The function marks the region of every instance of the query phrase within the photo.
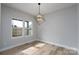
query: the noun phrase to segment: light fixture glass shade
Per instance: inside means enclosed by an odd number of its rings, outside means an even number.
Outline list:
[[[37,16],[37,21],[39,24],[44,22],[44,19],[42,14],[41,16],[40,9],[40,3],[38,3],[39,8],[39,12]]]
[[[38,16],[37,14],[37,21],[38,23],[42,23],[44,21],[43,16],[39,14]]]

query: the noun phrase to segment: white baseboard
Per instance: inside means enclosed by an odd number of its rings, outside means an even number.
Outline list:
[[[25,42],[15,45],[4,48],[0,49],[0,52],[13,48],[24,44],[29,43],[33,41],[36,41],[34,40],[30,40],[32,41]]]
[[[51,41],[42,40],[38,40],[44,42],[51,44],[62,47],[69,49],[71,49],[79,52],[79,50],[76,48],[70,47],[63,45],[57,43],[49,42]]]

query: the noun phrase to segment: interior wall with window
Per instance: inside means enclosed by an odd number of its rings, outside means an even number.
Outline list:
[[[61,45],[65,47],[78,48],[78,44],[77,33],[77,29],[78,31],[77,27],[77,23],[78,25],[77,20],[77,5],[74,5],[60,10],[58,10],[47,15],[44,16],[46,17],[44,17],[46,21],[38,27],[39,29],[38,33],[41,34],[39,36],[40,40],[53,43]]]
[[[37,25],[36,25],[36,22],[35,19],[30,15],[28,13],[25,13],[15,9],[17,9],[9,8],[9,7],[5,6],[2,4],[1,9],[2,11],[1,12],[2,14],[1,14],[1,17],[2,17],[2,32],[3,34],[2,34],[3,45],[2,46],[3,48],[1,48],[1,50],[4,50],[18,46],[18,45],[24,44],[33,41],[37,39]],[[24,35],[25,32],[23,32],[21,33],[21,30],[27,30],[27,28],[23,28],[24,27],[24,22],[26,21],[26,24],[27,24],[27,20],[28,22],[32,22],[32,35],[29,36],[29,33],[27,33]],[[17,19],[17,21],[14,22],[14,28],[12,29],[12,20],[13,18]],[[15,32],[15,33],[17,33],[17,35],[14,34],[15,37],[12,37],[12,30],[14,31],[13,33]],[[30,31],[29,27],[28,27],[28,31]],[[17,31],[18,30],[18,32],[15,32],[15,30]],[[21,21],[18,21],[18,20],[21,20]],[[18,23],[19,25],[16,24]],[[23,22],[23,25],[22,22]],[[17,21],[18,21],[18,22]],[[29,25],[29,24],[28,24]],[[28,35],[27,35],[28,34]]]

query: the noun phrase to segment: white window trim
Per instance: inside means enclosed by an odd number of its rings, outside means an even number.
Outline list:
[[[24,37],[32,37],[33,35],[33,22],[31,21],[26,20],[26,21],[23,22],[29,21],[27,22],[32,22],[32,35],[25,35],[24,33]],[[25,31],[26,30],[22,31],[25,32]],[[24,24],[25,26],[25,23]],[[25,27],[24,28],[25,30]]]
[[[24,28],[25,22],[24,24],[25,21],[23,19],[22,22],[23,20],[23,25],[22,36],[13,37],[12,34],[12,18],[11,21],[11,37],[12,39],[16,39],[26,37],[32,37],[33,35],[33,22],[31,21],[28,22],[32,22],[32,35],[25,35],[24,32],[25,26]],[[29,20],[25,20],[27,21]]]

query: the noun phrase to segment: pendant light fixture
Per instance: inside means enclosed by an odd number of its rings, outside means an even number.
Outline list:
[[[42,14],[41,16],[40,9],[40,5],[42,4],[38,3],[39,8],[39,12],[37,16],[37,22],[40,24],[44,22],[44,19]]]

